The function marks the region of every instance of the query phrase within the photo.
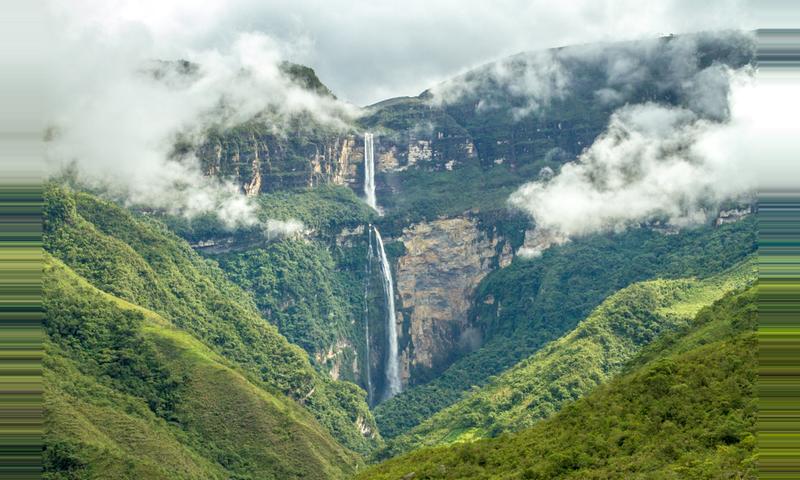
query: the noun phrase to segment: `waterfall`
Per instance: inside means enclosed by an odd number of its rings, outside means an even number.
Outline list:
[[[384,400],[390,398],[401,392],[402,388],[399,372],[398,344],[393,281],[390,267],[381,236],[377,228],[370,224],[369,235],[367,270],[367,283],[365,289],[365,326],[367,361],[367,377],[368,397],[371,403],[373,395],[371,381],[370,366],[369,323],[367,295],[369,288],[369,279],[371,275],[371,266],[373,255],[373,231],[383,279],[383,285],[386,313],[386,328],[388,349],[385,370],[386,382],[383,395]],[[366,132],[364,136],[364,190],[366,203],[374,210],[378,211],[375,188],[375,172],[373,138],[373,134]]]
[[[383,278],[383,287],[385,299],[386,313],[386,330],[388,342],[388,346],[387,359],[385,368],[386,384],[384,391],[384,399],[388,399],[400,393],[402,389],[399,373],[398,343],[394,297],[394,291],[392,275],[388,259],[386,255],[382,239],[378,229],[373,227],[375,236],[375,242],[381,266],[381,271]]]
[[[373,133],[364,133],[364,173],[365,171],[364,187],[365,199],[367,204],[374,209],[377,210],[377,205],[375,189],[375,169],[374,160],[373,137]]]
[[[371,408],[373,404],[373,391],[371,375],[371,353],[370,344],[369,321],[369,302],[368,297],[370,285],[371,271],[371,265],[373,260],[372,243],[372,231],[370,227],[368,231],[369,238],[368,245],[368,252],[366,268],[366,277],[364,295],[364,324],[365,334],[366,356],[366,365],[365,369],[367,384],[368,404]]]

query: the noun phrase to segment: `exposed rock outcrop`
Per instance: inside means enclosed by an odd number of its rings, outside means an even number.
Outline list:
[[[314,356],[317,364],[324,366],[328,371],[332,379],[337,380],[342,379],[343,368],[348,368],[352,370],[353,377],[357,377],[359,373],[357,360],[347,363],[347,356],[352,356],[357,359],[357,353],[355,348],[349,340],[343,338],[338,340],[335,344],[331,346],[325,351],[317,351]],[[349,380],[353,380],[353,378],[347,378]]]
[[[460,354],[478,347],[481,341],[479,330],[469,327],[468,312],[474,290],[481,280],[494,268],[507,265],[511,260],[512,254],[509,242],[480,230],[476,220],[468,217],[457,217],[416,224],[405,229],[399,239],[405,247],[405,254],[398,259],[396,268],[397,288],[404,327],[403,349],[401,354],[403,383],[414,382],[414,376],[443,368]]]
[[[222,133],[209,134],[207,141],[196,150],[204,174],[233,182],[240,187],[243,193],[253,197],[259,193],[282,188],[313,187],[325,184],[341,185],[355,182],[357,175],[357,163],[363,162],[363,148],[358,148],[356,136],[351,134],[320,134],[303,142],[294,141],[290,142],[268,130],[263,132],[257,127]]]

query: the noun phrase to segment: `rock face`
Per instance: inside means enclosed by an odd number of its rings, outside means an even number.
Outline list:
[[[347,380],[354,381],[359,376],[359,369],[356,349],[348,339],[344,338],[340,338],[336,343],[328,348],[327,351],[317,351],[314,356],[317,364],[323,366],[329,373],[333,380],[341,380],[343,374],[347,373]],[[348,363],[348,357],[353,358]],[[343,370],[350,370],[348,373]]]
[[[411,225],[398,240],[405,246],[405,254],[398,259],[396,267],[397,291],[401,313],[403,331],[401,360],[403,381],[406,385],[442,369],[461,354],[479,347],[481,340],[479,331],[469,325],[468,314],[474,289],[491,270],[509,264],[512,256],[510,244],[503,239],[479,230],[476,220],[468,217],[456,217]]]
[[[357,181],[357,163],[363,162],[363,147],[359,148],[356,136],[351,134],[318,133],[302,141],[289,141],[273,134],[262,125],[248,128],[243,127],[222,133],[212,133],[196,152],[203,172],[207,175],[230,181],[239,186],[242,192],[250,196],[282,188],[313,187],[324,184],[341,185]]]
[[[204,174],[235,183],[247,196],[287,188],[315,187],[322,185],[348,185],[360,193],[363,182],[363,165],[364,157],[363,136],[351,133],[333,133],[317,132],[301,141],[295,139],[291,142],[274,134],[262,124],[209,134],[205,142],[195,151]],[[378,173],[401,172],[412,167],[430,171],[451,170],[477,156],[472,139],[462,133],[435,131],[424,134],[406,134],[397,139],[376,136],[375,149]],[[379,178],[379,191],[387,188]]]
[[[718,226],[729,223],[733,223],[753,213],[753,207],[749,205],[744,207],[725,210],[720,211],[715,221],[715,225]]]

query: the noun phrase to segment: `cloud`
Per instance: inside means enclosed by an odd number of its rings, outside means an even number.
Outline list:
[[[224,47],[203,49],[177,43],[160,43],[159,26],[109,22],[96,25],[76,12],[63,13],[52,7],[53,53],[48,72],[50,97],[46,113],[49,129],[45,160],[51,173],[73,165],[85,183],[104,188],[109,194],[133,204],[149,206],[188,216],[214,211],[229,227],[256,225],[256,206],[233,185],[204,175],[192,153],[177,157],[174,153],[177,139],[197,145],[211,126],[225,127],[239,124],[267,111],[272,128],[280,131],[291,116],[299,114],[311,115],[318,123],[344,128],[355,112],[352,106],[301,88],[285,76],[280,66],[287,53],[285,46],[267,35],[249,32],[237,33]]]
[[[730,65],[738,67],[749,62],[754,57],[755,41],[751,34],[738,31],[727,31],[660,38],[650,38],[634,41],[571,46],[558,49],[515,55],[438,84],[430,90],[430,102],[438,106],[456,103],[472,103],[477,114],[490,110],[510,111],[515,121],[530,115],[545,113],[553,101],[571,97],[586,102],[593,101],[612,108],[649,98],[669,98],[704,117],[723,121],[729,115],[727,101],[729,76],[727,71]],[[702,59],[710,55],[718,60],[710,63]]]
[[[269,219],[266,223],[265,228],[265,235],[270,239],[279,239],[292,237],[302,233],[304,229],[303,223],[297,220],[292,219],[284,221],[280,220]]]
[[[515,119],[520,119],[540,110],[550,104],[551,100],[564,97],[567,93],[570,82],[570,75],[554,51],[541,51],[528,54],[514,56],[491,64],[469,73],[443,82],[430,89],[431,98],[430,103],[440,106],[457,102],[467,97],[474,97],[476,112],[504,108],[507,97],[522,99],[521,104],[513,107],[510,112]]]
[[[156,45],[189,44],[202,49],[217,48],[231,40],[231,32],[254,31],[262,32],[286,45],[293,45],[287,59],[313,66],[337,95],[362,106],[398,95],[415,95],[432,85],[473,67],[516,53],[573,44],[652,37],[660,34],[731,28],[752,28],[750,10],[755,9],[741,0],[713,0],[700,3],[688,0],[664,0],[657,2],[643,2],[636,0],[578,0],[556,3],[544,0],[506,0],[464,3],[458,0],[406,0],[400,7],[396,2],[377,0],[366,3],[353,0],[270,0],[206,0],[201,4],[187,0],[76,0],[68,2],[54,2],[80,20],[75,23],[81,27],[92,26],[114,33],[138,28],[150,31]]]
[[[736,153],[725,143],[750,125],[751,113],[743,101],[752,87],[752,71],[746,69],[738,72],[727,72],[731,113],[730,120],[722,122],[707,118],[687,107],[648,103],[622,106],[612,115],[607,129],[576,161],[565,164],[554,178],[524,185],[510,197],[509,204],[530,214],[535,222],[539,237],[550,239],[549,243],[560,243],[572,237],[607,231],[618,231],[643,222],[658,220],[680,227],[701,223],[716,213],[722,201],[750,196],[757,186],[752,166],[752,159]]]

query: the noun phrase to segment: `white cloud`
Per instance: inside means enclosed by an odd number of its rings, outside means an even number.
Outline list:
[[[428,87],[467,69],[511,54],[565,45],[624,39],[637,39],[661,34],[743,27],[750,28],[749,6],[741,0],[713,0],[701,3],[687,0],[663,0],[655,3],[636,0],[575,0],[555,3],[544,0],[502,0],[494,2],[465,2],[457,0],[408,0],[400,4],[394,1],[314,0],[208,0],[201,3],[183,0],[76,0],[68,2],[53,2],[74,17],[81,28],[92,26],[115,34],[136,29],[147,30],[161,49],[176,44],[205,48],[223,47],[239,31],[261,31],[287,45],[296,45],[290,59],[315,67],[323,80],[340,96],[358,104],[367,104],[400,95],[415,95]]]
[[[507,95],[522,99],[522,105],[512,109],[511,113],[515,120],[527,116],[549,105],[552,99],[561,98],[568,93],[570,74],[554,53],[548,50],[506,58],[465,75],[453,78],[439,84],[429,90],[432,95],[431,104],[442,105],[455,102],[466,96],[475,96],[479,99],[476,106],[477,111],[503,107],[495,99],[500,96],[504,101]],[[482,88],[489,86],[490,95],[483,95]]]
[[[568,238],[597,232],[622,230],[633,224],[659,219],[677,226],[693,225],[706,220],[717,211],[720,202],[752,194],[757,186],[753,165],[754,158],[736,151],[737,143],[734,138],[746,133],[753,124],[751,104],[748,99],[752,95],[753,83],[752,72],[743,71],[730,75],[732,80],[730,121],[723,123],[701,118],[690,109],[649,103],[623,106],[612,115],[607,129],[576,161],[565,164],[557,175],[548,181],[532,182],[519,189],[509,200],[512,205],[530,214],[535,220],[536,228],[564,241]]]
[[[266,223],[264,231],[266,236],[271,239],[278,239],[292,237],[302,233],[304,229],[304,224],[297,220],[291,219],[287,221],[270,219]]]
[[[282,74],[280,64],[287,54],[281,43],[261,33],[238,33],[222,47],[203,49],[167,42],[163,44],[159,28],[172,31],[170,25],[147,17],[149,23],[129,24],[128,19],[151,11],[146,9],[126,8],[117,1],[119,21],[108,21],[109,13],[102,7],[84,19],[77,10],[60,15],[53,10],[53,53],[48,72],[50,96],[45,116],[52,132],[46,146],[46,161],[51,173],[67,165],[75,165],[84,182],[103,186],[111,194],[133,203],[164,209],[189,216],[212,211],[231,227],[255,225],[255,206],[232,185],[204,176],[192,154],[176,160],[172,155],[177,136],[199,143],[210,125],[230,126],[241,123],[266,110],[274,114],[273,128],[281,130],[281,120],[297,112],[310,113],[320,122],[343,127],[355,111],[352,106],[310,92],[295,85]],[[161,60],[185,59],[198,66],[196,71]],[[107,22],[95,25],[97,15]],[[189,4],[177,8],[173,11],[183,11]]]
[[[515,120],[545,111],[552,101],[588,92],[593,93],[596,100],[607,106],[618,107],[630,102],[636,102],[647,96],[669,97],[704,117],[720,120],[728,117],[727,101],[729,78],[727,65],[750,61],[756,42],[751,34],[738,31],[717,32],[689,34],[665,39],[653,37],[631,42],[600,43],[565,47],[560,49],[520,54],[509,57],[440,83],[431,89],[431,104],[442,105],[467,100],[475,105],[476,111],[496,109],[506,110],[512,104],[511,114]],[[706,64],[700,59],[710,52],[718,57],[719,63]]]

